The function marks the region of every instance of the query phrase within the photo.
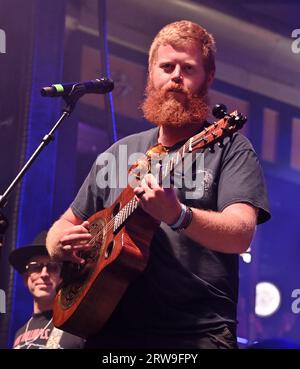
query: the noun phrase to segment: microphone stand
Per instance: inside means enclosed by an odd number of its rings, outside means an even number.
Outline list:
[[[74,109],[76,104],[79,99],[84,93],[81,87],[77,87],[76,84],[69,95],[62,98],[66,101],[66,106],[62,109],[62,113],[60,117],[48,134],[44,136],[41,142],[35,151],[11,183],[3,194],[2,196],[0,193],[0,247],[3,246],[3,242],[4,236],[9,224],[7,219],[1,211],[7,204],[7,199],[9,195],[28,170],[38,156],[42,151],[50,142],[54,140],[54,134],[55,132],[66,118],[69,116]]]

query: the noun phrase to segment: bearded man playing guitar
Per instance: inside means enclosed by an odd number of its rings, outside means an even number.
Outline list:
[[[147,262],[144,268],[123,291],[116,305],[107,316],[107,320],[89,333],[82,334],[87,337],[87,348],[237,348],[236,333],[236,318],[238,287],[238,255],[246,251],[251,243],[257,224],[267,221],[270,217],[263,175],[254,149],[247,139],[238,132],[224,138],[222,144],[213,148],[203,145],[204,171],[201,196],[187,196],[187,188],[164,187],[153,173],[145,174],[134,188],[130,207],[134,203],[140,212],[138,217],[128,219],[128,224],[139,225],[142,233],[146,234],[150,218],[156,224],[148,246]],[[184,143],[192,150],[194,142],[206,142],[218,136],[213,127],[207,128],[208,106],[208,89],[214,79],[215,69],[215,45],[213,37],[202,27],[189,21],[178,21],[165,26],[154,39],[149,52],[149,69],[145,100],[142,106],[145,118],[157,126],[153,129],[124,138],[106,150],[116,156],[119,145],[127,145],[128,153],[141,152],[145,153],[156,144],[169,154],[176,153]],[[101,168],[97,160],[70,207],[54,224],[48,233],[47,245],[50,255],[57,259],[83,265],[87,262],[85,256],[93,248],[92,215],[100,211],[111,207],[122,192],[120,188],[99,188],[96,180]],[[113,270],[110,290],[109,285],[104,288],[106,294],[101,296],[101,308],[94,299],[94,311],[104,311],[118,285]],[[99,255],[108,260],[114,246],[112,240],[104,253],[100,248]],[[106,263],[102,269],[104,274],[98,278],[102,284],[109,267]],[[126,277],[126,265],[131,265],[127,258],[123,268],[117,270]],[[88,312],[82,317],[83,325],[94,315]],[[101,229],[109,225],[107,233],[113,224],[109,220]],[[209,136],[202,135],[199,141],[197,134],[202,131]],[[194,165],[193,172],[202,171]],[[120,231],[114,226],[115,235]],[[114,222],[116,212],[112,211]],[[114,257],[113,265],[119,259]],[[68,324],[62,327],[68,331]],[[119,209],[124,205],[119,201]],[[226,132],[228,128],[217,131]]]

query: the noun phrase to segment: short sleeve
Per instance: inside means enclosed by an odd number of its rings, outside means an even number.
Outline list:
[[[271,217],[270,215],[266,187],[264,177],[262,171],[257,155],[248,140],[242,136],[238,136],[224,157],[221,168],[218,190],[218,210],[221,211],[231,204],[241,202],[248,203],[259,209],[258,218],[258,224],[266,222]]]
[[[119,186],[119,170],[116,170],[120,164],[118,160],[120,155],[120,147],[126,147],[127,158],[133,153],[139,153],[142,155],[146,152],[148,148],[156,143],[159,129],[155,128],[141,133],[128,136],[115,143],[109,148],[98,156],[75,198],[71,205],[74,214],[84,220],[88,219],[93,214],[110,206],[117,198],[124,188]],[[125,175],[129,169],[127,160],[125,160]],[[107,165],[109,161],[111,165]]]
[[[74,200],[71,205],[71,208],[75,215],[79,217],[84,220],[88,219],[92,215],[96,212],[103,209],[103,200],[105,193],[105,189],[102,189],[97,186],[96,175],[97,177],[97,166],[95,161],[89,173],[78,192]]]

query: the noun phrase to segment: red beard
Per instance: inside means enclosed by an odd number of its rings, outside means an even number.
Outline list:
[[[159,126],[173,126],[182,127],[182,126],[204,122],[208,116],[209,108],[207,92],[207,85],[205,84],[202,88],[200,94],[194,95],[184,90],[181,85],[174,83],[166,90],[156,90],[148,79],[146,90],[146,97],[142,105],[144,116],[147,120]]]

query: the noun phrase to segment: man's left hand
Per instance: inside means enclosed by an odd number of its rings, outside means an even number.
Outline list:
[[[179,201],[173,188],[164,188],[159,185],[155,177],[151,174],[146,174],[138,186],[134,190],[136,198],[143,210],[149,214],[154,218],[160,221],[162,221],[170,225],[175,223],[178,219],[180,215],[181,211],[181,206]]]

